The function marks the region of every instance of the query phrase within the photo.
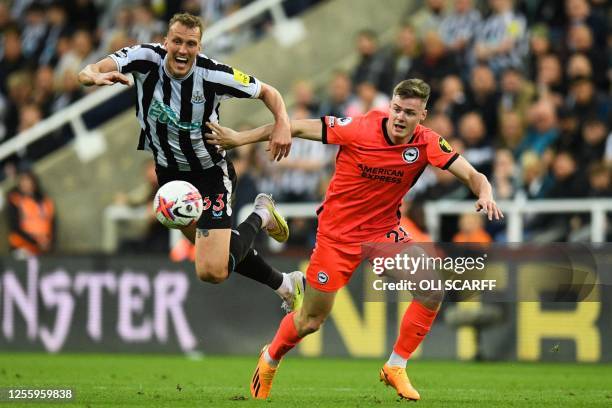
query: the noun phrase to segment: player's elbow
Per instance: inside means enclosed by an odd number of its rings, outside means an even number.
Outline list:
[[[207,262],[200,262],[196,261],[196,273],[198,277],[201,281],[214,284],[218,284],[226,280],[229,276],[227,264],[223,265],[218,265]]]

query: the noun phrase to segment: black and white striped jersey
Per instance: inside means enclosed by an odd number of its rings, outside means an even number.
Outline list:
[[[219,122],[219,106],[221,101],[230,97],[247,98],[257,98],[261,88],[260,81],[231,67],[199,54],[189,73],[184,78],[174,78],[167,72],[165,63],[166,51],[161,44],[144,44],[131,47],[124,48],[108,56],[115,61],[120,72],[133,74],[137,92],[137,115],[141,128],[138,149],[152,151],[156,162],[159,166],[182,171],[196,171],[225,164],[225,151],[218,152],[216,147],[205,143],[204,133],[208,132],[205,122]]]

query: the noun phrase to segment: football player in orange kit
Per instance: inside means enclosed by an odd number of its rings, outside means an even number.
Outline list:
[[[487,179],[450,147],[444,138],[419,123],[426,118],[430,87],[421,79],[410,79],[400,82],[395,88],[388,112],[372,111],[363,116],[342,118],[330,117],[291,121],[292,136],[339,145],[335,171],[323,203],[318,210],[318,227],[316,243],[307,272],[308,285],[302,308],[287,315],[282,321],[272,342],[263,349],[251,383],[251,393],[254,398],[265,399],[270,395],[273,378],[282,357],[300,342],[303,337],[318,330],[331,311],[337,291],[346,285],[363,258],[362,244],[368,242],[408,242],[411,238],[399,225],[398,209],[402,199],[429,164],[448,170],[469,187],[477,197],[476,210],[485,212],[489,220],[503,218],[502,213],[493,198],[491,186]],[[426,336],[435,318],[443,297],[443,292],[436,296],[415,296],[403,317],[398,337],[388,361],[380,371],[380,380],[395,388],[401,398],[419,400],[420,396],[407,377],[405,369],[408,358]],[[210,124],[213,134],[208,136],[208,142],[226,149],[245,144],[268,140],[272,130],[272,124],[239,133],[215,124]]]

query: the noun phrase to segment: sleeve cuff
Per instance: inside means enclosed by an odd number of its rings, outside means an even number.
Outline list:
[[[328,144],[327,135],[327,125],[325,120],[325,116],[320,117],[322,124],[322,133],[321,137],[323,145],[324,144]]]
[[[442,168],[443,170],[447,170],[452,164],[459,156],[459,153],[455,153]]]

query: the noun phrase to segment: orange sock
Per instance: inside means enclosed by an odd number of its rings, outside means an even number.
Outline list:
[[[300,342],[302,338],[298,336],[297,330],[295,326],[294,319],[295,311],[286,315],[282,320],[276,334],[267,351],[271,358],[278,361],[288,352]]]
[[[397,340],[394,346],[393,351],[407,360],[410,356],[419,345],[428,333],[437,314],[437,310],[430,310],[417,301],[412,301],[405,313],[402,320]]]

